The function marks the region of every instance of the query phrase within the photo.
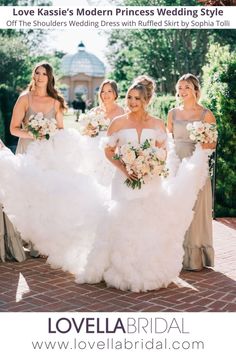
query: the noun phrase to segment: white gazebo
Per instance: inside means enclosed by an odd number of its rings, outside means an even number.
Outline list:
[[[67,54],[62,58],[61,67],[62,76],[60,81],[63,85],[63,92],[65,99],[69,102],[76,100],[77,93],[82,96],[88,101],[93,102],[98,91],[99,87],[105,76],[105,67],[102,61],[98,57],[91,53],[85,50],[85,45],[81,42],[78,46],[78,51],[74,54]]]

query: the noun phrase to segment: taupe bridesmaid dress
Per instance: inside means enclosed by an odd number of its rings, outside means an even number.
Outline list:
[[[16,150],[16,154],[22,154],[26,152],[29,145],[33,140],[24,138],[19,138]],[[22,123],[23,129],[28,120],[29,120],[30,116],[35,115],[40,112],[38,112],[34,111],[32,107],[32,99],[30,94],[28,94],[28,98],[29,106],[28,110],[26,112],[24,119]],[[50,111],[45,114],[44,113],[44,117],[48,119],[52,119],[55,118],[55,113],[56,115],[55,108],[55,101],[54,99],[54,103]]]
[[[16,154],[22,154],[26,152],[29,145],[32,141],[31,139],[19,138],[16,150]],[[34,111],[33,107],[32,106],[32,98],[29,92],[28,97],[29,107],[27,111],[26,112],[22,125],[24,127],[26,123],[32,115],[35,115],[39,112]],[[35,249],[33,244],[32,242],[28,242],[27,247],[30,251],[30,256],[35,257],[39,257],[39,252]],[[45,114],[44,113],[44,117],[48,119],[52,119],[55,118],[55,101],[54,99],[54,103],[50,111]]]
[[[24,261],[26,258],[25,252],[23,246],[22,240],[19,233],[9,219],[7,215],[3,212],[3,208],[0,203],[0,260],[4,262],[4,261],[9,260],[15,260],[19,262]],[[19,138],[16,150],[16,154],[21,153],[21,154],[26,152],[29,145],[32,141],[31,139],[25,139]],[[35,115],[37,112],[34,111],[31,104],[31,97],[28,93],[29,107],[24,118],[22,125],[23,127],[28,120],[31,115]],[[27,245],[30,249],[30,255],[33,257],[39,257],[39,252],[32,247],[34,246],[30,243]],[[55,118],[55,101],[54,105],[48,113],[44,115],[47,118]]]
[[[8,217],[3,211],[3,208],[1,203],[0,206],[0,259],[3,263],[7,260],[15,260],[19,262],[25,261],[26,257],[23,247],[21,238],[19,233],[15,228],[11,222]]]
[[[187,270],[197,270],[207,266],[211,267],[214,266],[214,253],[212,235],[212,194],[210,176],[201,191],[200,191],[194,207],[194,215],[192,223],[186,233],[183,246],[185,252],[183,262],[183,268]],[[192,120],[180,120],[177,116],[177,110],[173,109],[173,134],[176,152],[180,159],[191,156],[195,148],[195,144],[189,137],[189,132],[186,128],[188,123],[192,122]],[[199,119],[203,122],[207,109],[204,109]]]

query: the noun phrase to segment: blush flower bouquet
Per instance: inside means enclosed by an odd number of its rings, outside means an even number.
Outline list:
[[[206,143],[213,143],[217,141],[218,134],[216,126],[216,124],[199,121],[195,121],[195,122],[187,124],[186,129],[190,132],[189,136],[191,140],[195,142]]]
[[[126,178],[125,183],[128,187],[141,189],[142,185],[155,176],[162,176],[167,177],[168,171],[165,166],[166,153],[165,149],[156,147],[154,141],[151,139],[146,139],[144,143],[140,144],[136,144],[128,143],[121,146],[118,153],[115,154],[113,158],[122,162],[126,169],[129,175],[136,175],[137,179]]]
[[[98,133],[101,131],[106,131],[110,123],[110,120],[105,118],[103,113],[101,112],[97,112],[91,111],[87,113],[82,113],[79,118],[79,130],[82,135],[86,135],[90,137],[95,137],[100,134]]]

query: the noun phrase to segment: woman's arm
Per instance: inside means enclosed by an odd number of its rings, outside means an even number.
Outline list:
[[[119,160],[114,159],[115,154],[117,146],[118,141],[116,142],[114,142],[115,145],[113,146],[113,141],[111,145],[108,144],[105,148],[105,155],[108,160],[126,176],[127,178],[132,179],[137,179],[136,175],[129,175],[125,167],[121,161]],[[119,119],[115,119],[111,124],[108,129],[107,136],[110,137],[117,132],[121,129],[122,129],[122,119],[118,118]]]
[[[212,123],[216,124],[216,120],[213,114],[209,109],[205,115],[204,120],[204,122],[208,123]],[[202,143],[201,145],[203,149],[215,149],[216,147],[216,142],[214,143]]]
[[[105,154],[108,160],[117,168],[129,179],[133,179],[136,180],[138,179],[136,175],[135,174],[129,175],[125,167],[120,160],[118,160],[114,159],[115,152],[116,148],[116,145],[115,147],[107,146],[105,149]]]
[[[169,133],[173,133],[173,124],[172,111],[170,111],[168,112],[167,121],[167,129]]]
[[[167,154],[166,149],[166,145],[167,133],[164,121],[160,119],[157,120],[157,126],[159,132],[160,130],[160,134],[159,139],[157,139],[155,144],[156,146],[156,147],[164,149],[166,153],[165,158],[166,160]]]
[[[57,127],[58,129],[62,129],[64,128],[63,115],[63,111],[61,110],[60,103],[59,101],[56,101],[55,105],[56,113],[55,118],[57,122]]]
[[[20,138],[30,139],[34,139],[31,133],[28,132],[23,129],[22,128],[22,124],[27,108],[27,101],[28,103],[27,95],[24,95],[19,97],[13,109],[13,112],[11,120],[10,129],[11,134]]]

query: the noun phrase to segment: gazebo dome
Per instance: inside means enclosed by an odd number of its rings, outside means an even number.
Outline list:
[[[99,77],[105,77],[105,67],[102,61],[93,54],[86,51],[83,43],[81,42],[78,46],[78,52],[74,54],[69,54],[65,55],[62,59],[62,64],[61,68],[64,76],[74,76],[81,73],[88,75],[86,76]]]

